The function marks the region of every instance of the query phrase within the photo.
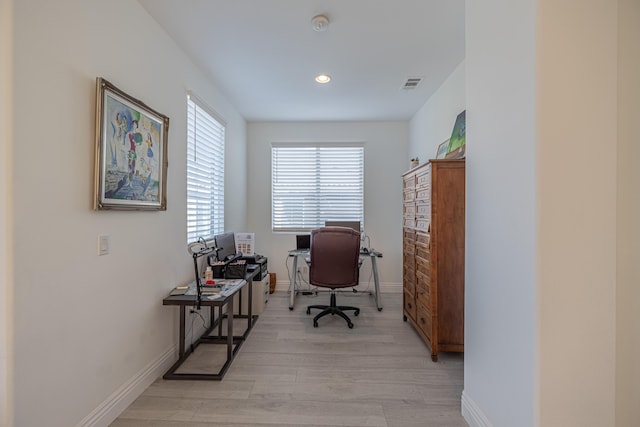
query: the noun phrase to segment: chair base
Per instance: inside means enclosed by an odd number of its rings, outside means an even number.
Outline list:
[[[336,296],[335,292],[331,292],[330,306],[324,305],[311,305],[307,307],[307,314],[309,315],[311,309],[319,309],[324,310],[318,314],[314,317],[313,322],[314,327],[318,327],[318,319],[324,316],[329,314],[334,315],[336,314],[345,319],[349,328],[353,328],[353,324],[348,316],[343,311],[350,310],[354,310],[354,315],[357,316],[359,315],[360,309],[356,307],[346,306],[337,306],[336,301]]]

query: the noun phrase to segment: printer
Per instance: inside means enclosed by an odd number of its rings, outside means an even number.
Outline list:
[[[256,254],[249,256],[243,256],[239,259],[245,260],[248,265],[247,267],[248,271],[254,270],[258,270],[258,272],[254,279],[256,281],[261,281],[268,273],[267,261],[267,257],[260,255]]]

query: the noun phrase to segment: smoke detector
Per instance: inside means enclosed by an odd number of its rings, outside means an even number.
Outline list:
[[[313,30],[317,32],[321,32],[325,31],[328,27],[329,23],[329,20],[327,16],[320,14],[322,15],[317,15],[313,17],[311,21]]]

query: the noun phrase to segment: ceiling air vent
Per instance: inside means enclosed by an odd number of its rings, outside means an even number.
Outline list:
[[[410,90],[414,89],[421,83],[422,79],[421,77],[411,77],[406,80],[402,86],[403,91],[404,90]]]

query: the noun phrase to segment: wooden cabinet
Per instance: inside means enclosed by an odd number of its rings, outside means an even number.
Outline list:
[[[403,174],[403,319],[410,322],[430,348],[432,360],[437,361],[439,351],[464,352],[464,294],[465,190],[465,159],[450,160],[432,160]]]

